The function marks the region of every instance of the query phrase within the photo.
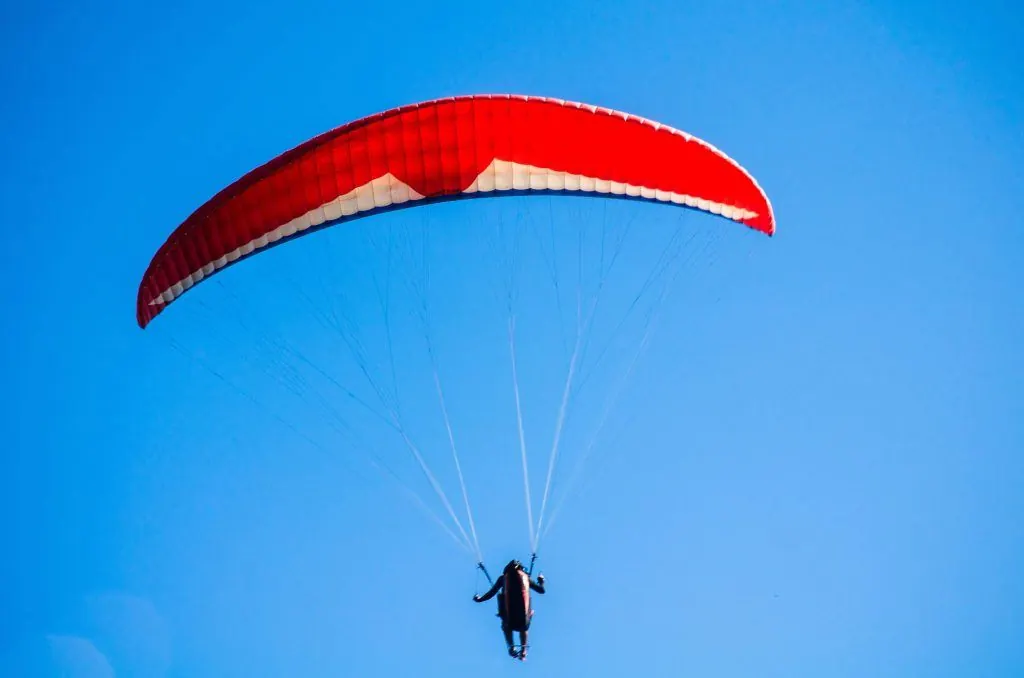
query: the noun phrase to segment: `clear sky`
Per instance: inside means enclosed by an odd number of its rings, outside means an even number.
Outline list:
[[[1024,675],[1024,240],[1024,64],[1019,3],[734,2],[378,3],[186,2],[178,3],[6,3],[0,11],[0,142],[3,245],[0,249],[3,444],[0,449],[0,670],[4,676],[444,676],[463,675],[932,677]],[[481,91],[538,94],[619,108],[684,129],[717,145],[751,170],[774,201],[779,233],[770,240],[713,217],[647,204],[544,198],[474,201],[381,215],[270,251],[198,287],[142,332],[133,318],[136,286],[154,250],[191,210],[242,173],[321,131],[394,105]],[[526,666],[505,657],[494,607],[469,600],[485,585],[468,555],[401,491],[405,486],[446,517],[398,436],[368,419],[282,342],[368,399],[372,396],[341,336],[313,312],[332,308],[358,327],[375,383],[389,387],[392,355],[403,418],[466,524],[410,283],[427,279],[413,262],[429,264],[431,332],[484,554],[493,573],[510,557],[529,558],[529,540],[502,302],[503,258],[519,232],[517,340],[535,515],[539,506],[574,320],[577,262],[588,264],[583,289],[594,291],[600,239],[627,231],[630,236],[595,325],[591,361],[677,226],[694,234],[653,336],[539,553],[550,591],[539,600]],[[572,405],[552,496],[558,498],[643,330],[635,315]],[[373,280],[391,290],[389,345]],[[368,448],[394,468],[402,485],[368,466]],[[354,449],[324,404],[358,432],[366,447]],[[551,251],[558,258],[559,304],[549,275]]]

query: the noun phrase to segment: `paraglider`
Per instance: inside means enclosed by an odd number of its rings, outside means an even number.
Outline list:
[[[474,602],[482,603],[498,595],[498,616],[501,620],[501,627],[510,657],[526,660],[528,645],[528,634],[534,612],[532,607],[531,590],[543,595],[546,593],[544,574],[539,575],[535,581],[518,560],[512,560],[507,564],[502,573],[487,592],[473,597]],[[520,642],[518,646],[513,643],[513,633],[518,631]]]
[[[341,126],[297,146],[241,177],[194,211],[156,251],[138,286],[135,320],[142,329],[189,290],[229,266],[277,245],[327,227],[388,211],[450,201],[513,195],[572,195],[638,200],[688,208],[716,215],[770,236],[775,232],[775,217],[766,193],[743,167],[707,142],[666,125],[615,110],[557,99],[514,95],[471,95],[429,101],[385,111]],[[473,597],[477,603],[497,596],[503,631],[510,655],[525,660],[532,613],[531,592],[545,593],[543,575],[534,580],[518,561],[511,561],[487,593]],[[461,468],[459,472],[472,538],[467,534],[393,409],[388,424],[401,435],[467,543],[475,547],[478,564],[482,560]],[[568,371],[548,472],[550,482],[576,362]],[[547,498],[546,486],[536,533],[526,490],[532,554],[536,554]],[[525,445],[520,413],[519,431],[526,487]],[[509,336],[515,375],[514,324],[510,319]],[[520,645],[513,645],[513,632],[520,633]],[[458,467],[454,438],[451,449]]]

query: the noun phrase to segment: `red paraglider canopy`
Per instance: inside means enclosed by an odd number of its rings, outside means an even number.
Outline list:
[[[706,142],[675,129],[631,115],[589,105],[537,97],[485,95],[448,98],[393,109],[342,126],[310,140],[243,176],[189,216],[159,249],[141,281],[137,302],[137,321],[142,328],[186,290],[226,266],[278,242],[342,221],[384,210],[446,200],[541,191],[578,192],[615,197],[644,199],[699,209],[722,216],[772,236],[776,225],[768,198],[745,169]]]

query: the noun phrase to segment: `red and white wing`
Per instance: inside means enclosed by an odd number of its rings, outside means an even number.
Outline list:
[[[349,123],[308,141],[240,178],[190,215],[158,250],[141,281],[137,301],[137,321],[142,328],[189,288],[228,265],[278,243],[328,225],[386,210],[438,201],[538,191],[584,192],[599,196],[645,199],[708,211],[772,236],[776,227],[769,199],[746,170],[706,142],[667,126],[613,110],[559,100],[521,96],[486,95],[449,98],[402,107]]]

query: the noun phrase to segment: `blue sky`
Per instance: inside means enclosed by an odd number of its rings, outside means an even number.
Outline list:
[[[4,432],[0,478],[0,664],[5,675],[150,676],[507,675],[866,676],[1012,676],[1024,673],[1024,458],[1024,239],[1019,228],[1024,199],[1024,66],[1018,45],[1023,16],[1014,3],[976,2],[968,10],[932,3],[650,3],[643,12],[622,2],[345,4],[182,3],[174,9],[123,3],[8,5],[1,10],[4,245],[0,250]],[[394,213],[278,248],[192,291],[143,333],[134,324],[135,289],[153,251],[192,209],[247,170],[319,132],[365,114],[426,98],[477,92],[517,92],[586,101],[653,118],[710,140],[752,170],[774,201],[779,234],[769,241],[710,217],[646,205],[543,199],[484,201]],[[259,343],[283,335],[313,362],[368,393],[336,333],[320,324],[295,287],[321,307],[341,308],[364,332],[380,384],[390,381],[382,311],[372,287],[387,271],[388,251],[430,263],[432,328],[483,549],[492,569],[529,551],[502,303],[493,294],[502,270],[492,235],[526,233],[518,274],[522,384],[534,497],[539,502],[566,357],[540,237],[557,224],[563,321],[570,332],[576,261],[597,262],[593,227],[582,258],[574,250],[580,226],[596,223],[617,234],[633,219],[630,240],[593,332],[599,346],[677,225],[698,235],[652,340],[540,552],[550,592],[540,600],[526,667],[504,656],[494,608],[469,601],[483,585],[466,553],[341,439],[317,398],[325,396],[422,499],[435,500],[399,439],[342,407],[344,396],[306,370],[294,394],[278,379],[301,363]],[[404,416],[455,503],[458,497],[412,292],[393,267],[393,349]],[[568,423],[557,479],[564,481],[599,418],[615,372],[598,370]],[[622,368],[643,329],[634,321],[606,365]]]

